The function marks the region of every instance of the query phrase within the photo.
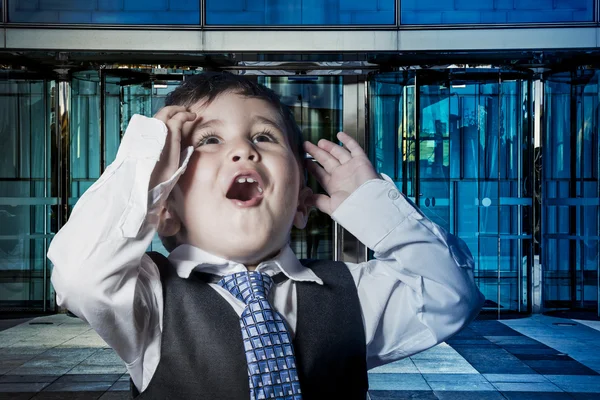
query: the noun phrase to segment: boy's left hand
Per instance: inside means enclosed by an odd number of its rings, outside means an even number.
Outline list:
[[[379,178],[375,170],[364,151],[356,141],[345,133],[341,132],[336,136],[344,145],[344,147],[322,138],[316,146],[308,141],[304,143],[304,148],[320,165],[311,161],[307,161],[307,168],[329,195],[319,194],[312,194],[307,200],[307,206],[315,206],[321,211],[331,215],[346,198],[366,181]]]

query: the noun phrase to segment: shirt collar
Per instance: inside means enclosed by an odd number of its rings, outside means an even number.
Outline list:
[[[209,253],[199,248],[186,244],[179,246],[171,252],[168,258],[170,262],[175,268],[179,277],[186,279],[191,275],[192,271],[202,272],[222,276],[245,271],[247,270],[243,264],[227,260]],[[257,271],[265,273],[271,276],[281,272],[293,281],[314,282],[322,285],[323,281],[310,269],[302,265],[288,244],[273,258],[262,262],[257,267]]]

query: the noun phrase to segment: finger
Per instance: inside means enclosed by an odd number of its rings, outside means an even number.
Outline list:
[[[321,139],[318,143],[318,147],[328,152],[338,159],[341,164],[343,164],[351,160],[352,156],[350,152],[346,149],[330,141],[325,139]]]
[[[325,213],[331,216],[331,206],[330,204],[331,200],[329,196],[322,194],[313,194],[305,200],[308,207],[317,207],[320,211]]]
[[[168,107],[164,107],[157,112],[154,116],[154,118],[158,119],[166,123],[169,119],[170,119],[176,114],[180,112],[184,112],[187,111],[186,107],[184,106],[166,106]]]
[[[315,162],[311,161],[307,161],[306,166],[307,170],[316,178],[318,183],[326,190],[327,190],[328,183],[331,175],[327,173],[324,168],[320,166]]]
[[[330,173],[336,168],[340,165],[340,162],[328,152],[322,149],[310,142],[306,141],[304,144],[304,149],[317,161],[323,166],[328,173]]]
[[[345,148],[351,153],[353,157],[360,156],[366,156],[366,155],[362,147],[358,143],[357,141],[347,134],[343,132],[339,132],[336,137],[343,143]]]
[[[166,124],[174,139],[179,137],[181,140],[183,127],[184,123],[195,120],[197,116],[196,114],[191,112],[184,111],[176,114],[171,117],[166,123]]]

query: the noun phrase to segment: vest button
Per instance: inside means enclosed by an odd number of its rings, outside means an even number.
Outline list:
[[[400,196],[399,192],[397,190],[393,190],[393,189],[388,192],[388,196],[391,200],[395,200],[399,198]]]

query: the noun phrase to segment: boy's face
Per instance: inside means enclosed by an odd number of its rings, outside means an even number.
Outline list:
[[[178,240],[230,260],[252,265],[276,253],[287,243],[293,222],[302,229],[304,217],[303,212],[298,212],[299,194],[308,189],[300,190],[300,173],[297,161],[284,131],[283,124],[277,111],[268,103],[260,99],[244,97],[234,93],[223,93],[207,105],[203,99],[189,108],[199,116],[196,121],[188,123],[190,144],[196,147],[186,171],[179,180],[173,193],[174,209],[183,226]]]

